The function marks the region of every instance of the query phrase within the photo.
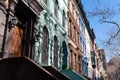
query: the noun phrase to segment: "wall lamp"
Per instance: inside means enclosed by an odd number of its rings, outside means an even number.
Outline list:
[[[14,16],[11,20],[11,22],[12,26],[13,26],[17,25],[18,21],[19,20],[15,17]]]
[[[9,29],[10,31],[12,27],[13,28],[16,24],[17,26],[18,21],[19,20],[15,17],[13,17],[10,22]]]

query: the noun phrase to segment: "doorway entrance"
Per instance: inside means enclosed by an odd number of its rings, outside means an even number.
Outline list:
[[[17,32],[15,33],[18,33],[13,35],[16,37],[12,39],[15,40],[16,42],[16,46],[20,46],[15,48],[19,50],[17,51],[16,54],[19,54],[19,56],[24,56],[28,57],[32,59],[34,59],[35,49],[34,50],[35,46],[34,48],[35,40],[35,36],[34,29],[35,31],[34,25],[36,21],[36,16],[32,10],[31,12],[31,9],[25,5],[22,1],[19,0],[19,1],[15,8],[15,16],[16,16],[18,20],[18,25],[17,23],[16,29],[12,30],[15,31]],[[17,40],[17,41],[14,39],[17,37],[19,37]],[[12,52],[15,54],[15,50]],[[11,46],[13,46],[12,44]],[[21,31],[18,31],[19,30]]]

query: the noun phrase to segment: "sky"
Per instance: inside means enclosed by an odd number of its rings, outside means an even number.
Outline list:
[[[118,6],[119,4],[120,6],[120,0],[113,0],[115,1],[111,0],[82,0],[83,7],[86,13],[88,21],[89,21],[91,29],[92,27],[96,36],[96,40],[95,41],[97,44],[99,48],[104,48],[101,43],[101,41],[106,41],[104,40],[108,39],[109,36],[106,34],[110,31],[108,30],[113,30],[111,29],[115,28],[115,25],[113,25],[105,23],[101,23],[98,17],[91,17],[88,12],[93,11],[95,9],[96,5],[97,7],[106,8],[117,9],[115,10],[120,12]],[[118,14],[117,14],[112,18],[115,22],[120,23],[120,18],[119,20],[120,15]],[[106,53],[107,62],[108,60],[109,62],[110,57],[109,53]],[[118,13],[117,11],[116,13]]]

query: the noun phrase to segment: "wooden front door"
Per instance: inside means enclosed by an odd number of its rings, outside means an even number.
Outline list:
[[[23,34],[23,30],[17,26],[13,26],[15,27],[11,29],[12,34],[10,39],[10,43],[8,48],[8,52],[12,54],[10,55],[13,57],[20,57],[21,55],[22,42]]]

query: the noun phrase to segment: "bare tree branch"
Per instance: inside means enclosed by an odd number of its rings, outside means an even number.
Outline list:
[[[120,32],[120,27],[118,23],[111,21],[107,21],[103,20],[102,22],[108,23],[116,25],[116,26],[118,29],[118,30],[115,35],[111,36],[110,37],[108,41],[107,40],[107,44],[111,45],[110,44],[112,39],[114,39]]]
[[[116,9],[114,5],[113,9],[112,6],[103,7],[102,3],[101,5],[98,6],[98,5],[93,9],[95,10],[92,10],[88,11],[89,17],[97,17],[98,21],[103,22],[101,23],[106,23],[115,25],[116,29],[115,27],[115,31],[112,32],[112,29],[110,33],[109,31],[109,35],[106,41],[104,41],[106,40],[102,41],[102,45],[109,51],[111,52],[109,53],[113,53],[117,55],[118,56],[120,56],[120,50],[119,52],[120,48],[120,43],[119,45],[120,41],[120,37],[119,39],[120,35],[120,26],[114,19],[114,17],[118,14],[120,14],[118,12],[120,11],[118,11],[120,7],[120,4],[116,6],[118,7]],[[96,3],[101,3],[97,1],[101,1],[99,0],[94,0],[98,2]]]
[[[109,18],[109,19],[113,17],[115,14],[116,13],[114,9],[106,8],[101,8],[103,9],[96,7],[95,10],[91,11],[88,12],[91,17],[93,17],[97,16],[101,19],[99,20],[105,20]]]
[[[104,20],[101,22],[110,23],[116,25],[116,28],[117,26],[119,30],[120,28],[119,24],[113,21],[108,21]]]

